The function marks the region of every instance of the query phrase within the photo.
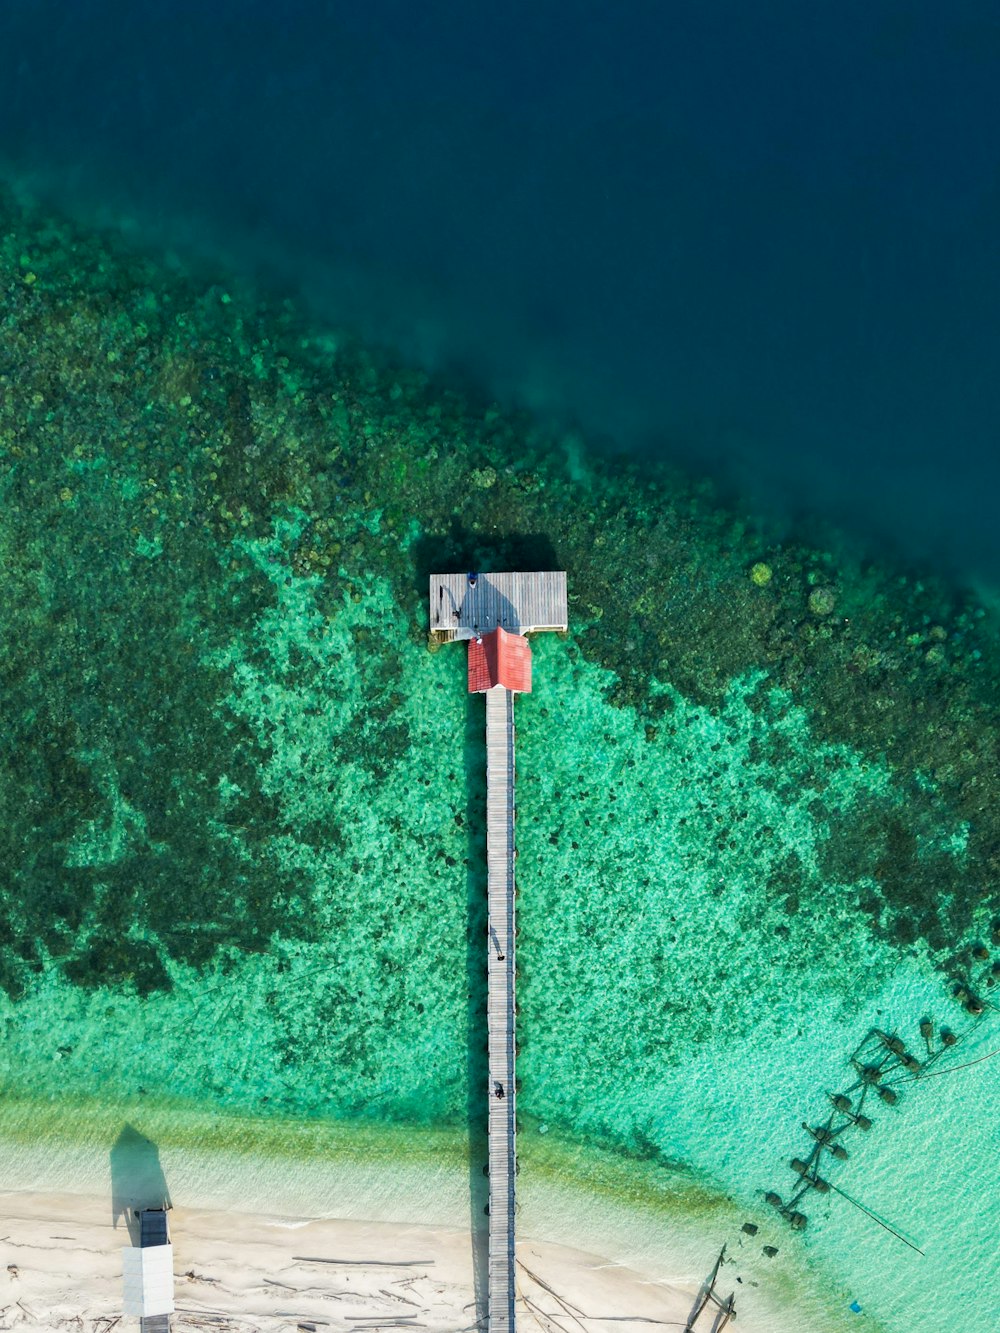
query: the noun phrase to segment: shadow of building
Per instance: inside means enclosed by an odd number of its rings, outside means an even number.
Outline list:
[[[125,1224],[133,1247],[140,1244],[140,1224],[139,1213],[142,1209],[170,1207],[170,1199],[156,1144],[126,1122],[110,1151],[110,1165],[112,1196],[112,1226],[117,1229],[120,1220]]]

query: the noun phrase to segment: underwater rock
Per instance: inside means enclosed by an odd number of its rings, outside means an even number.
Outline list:
[[[823,617],[830,615],[836,607],[837,601],[836,591],[829,587],[819,587],[811,591],[808,600],[808,606],[811,613],[817,616]]]

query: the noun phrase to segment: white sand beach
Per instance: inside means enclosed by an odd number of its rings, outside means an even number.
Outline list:
[[[350,1221],[309,1221],[175,1208],[171,1215],[176,1281],[176,1329],[251,1329],[277,1333],[312,1324],[319,1328],[406,1326],[441,1331],[476,1327],[476,1300],[469,1238],[454,1230]],[[125,1230],[112,1228],[108,1207],[78,1196],[4,1196],[0,1202],[5,1230],[0,1327],[109,1330],[121,1307],[121,1245],[129,1241]],[[602,1267],[598,1259],[561,1247],[524,1242],[521,1255],[526,1328],[548,1328],[547,1317],[563,1318],[577,1310],[584,1314],[683,1320],[692,1303],[688,1293],[649,1285],[627,1270]],[[588,1326],[601,1330],[602,1322],[588,1320]]]
[[[171,1214],[176,1306],[173,1329],[281,1333],[303,1330],[413,1328],[436,1333],[457,1333],[477,1327],[477,1300],[469,1233],[452,1228],[351,1220],[315,1220],[174,1207]],[[130,1242],[124,1225],[113,1226],[109,1201],[88,1196],[8,1192],[0,1195],[0,1329],[75,1330],[79,1333],[126,1333],[139,1322],[122,1317],[122,1247]],[[526,1333],[619,1333],[623,1321],[642,1327],[683,1328],[699,1290],[700,1278],[688,1273],[643,1273],[574,1248],[528,1238],[519,1242],[519,1327]],[[738,1327],[752,1333],[808,1333],[828,1327],[758,1286],[737,1285],[738,1263],[724,1267],[720,1289],[737,1291]],[[709,1331],[715,1322],[707,1309],[695,1327]]]

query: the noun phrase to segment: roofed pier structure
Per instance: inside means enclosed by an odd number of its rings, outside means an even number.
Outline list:
[[[515,1333],[516,1266],[515,1251],[516,1106],[515,1033],[515,808],[514,695],[531,691],[531,650],[525,634],[541,630],[566,630],[568,626],[565,572],[431,575],[430,584],[430,634],[440,642],[459,639],[468,641],[468,690],[486,695],[488,927],[487,935],[488,1085],[486,1090],[489,1143],[489,1209],[488,1326],[490,1333]]]

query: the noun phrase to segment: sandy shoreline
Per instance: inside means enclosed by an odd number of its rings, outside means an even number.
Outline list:
[[[438,1333],[475,1329],[485,1310],[485,1292],[478,1289],[472,1234],[483,1235],[485,1183],[479,1171],[470,1172],[468,1141],[455,1130],[344,1123],[269,1122],[166,1108],[5,1102],[0,1114],[0,1328],[73,1329],[80,1333],[126,1333],[138,1323],[122,1318],[122,1248],[130,1245],[129,1210],[170,1198],[178,1332],[208,1328],[278,1333],[283,1330],[416,1327]],[[717,1289],[736,1294],[739,1328],[751,1333],[834,1333],[856,1327],[848,1293],[829,1282],[800,1239],[776,1223],[772,1212],[742,1205],[683,1170],[636,1162],[525,1130],[518,1199],[519,1325],[523,1333],[620,1333],[623,1320],[644,1327],[682,1328],[723,1244],[728,1248]],[[696,1325],[697,1333],[713,1327],[707,1310]]]
[[[171,1213],[175,1279],[175,1333],[208,1329],[266,1333],[335,1329],[415,1328],[435,1333],[475,1329],[483,1298],[478,1299],[469,1232],[454,1228],[348,1220],[321,1220],[177,1207]],[[0,1195],[0,1327],[125,1333],[138,1323],[121,1317],[121,1250],[130,1240],[123,1220],[113,1225],[110,1200],[78,1195],[7,1192]],[[704,1274],[642,1272],[584,1251],[527,1237],[519,1243],[519,1327],[527,1333],[620,1333],[623,1320],[642,1327],[684,1328]],[[720,1289],[737,1291],[738,1327],[752,1333],[808,1333],[829,1327],[756,1282],[738,1256],[723,1268]],[[714,1322],[706,1310],[695,1327],[710,1330]]]
[[[470,1237],[452,1228],[258,1216],[177,1207],[171,1213],[178,1330],[214,1328],[281,1333],[310,1324],[323,1328],[408,1326],[442,1333],[475,1328],[477,1304]],[[121,1247],[129,1243],[126,1226],[113,1227],[108,1204],[76,1195],[0,1194],[3,1263],[0,1326],[109,1331],[121,1308]],[[558,1331],[558,1322],[583,1317],[587,1327],[602,1333],[624,1318],[682,1327],[697,1292],[697,1284],[669,1285],[570,1248],[526,1240],[519,1247],[522,1328]]]

